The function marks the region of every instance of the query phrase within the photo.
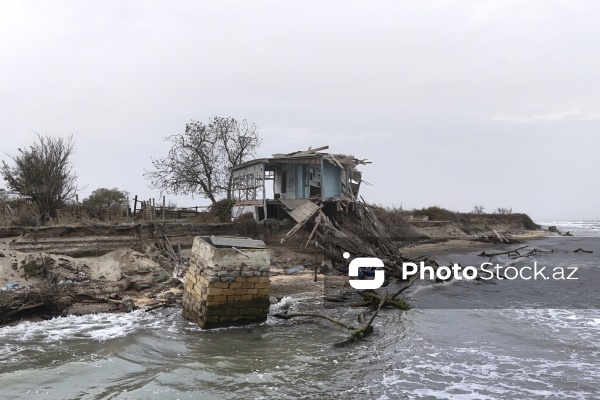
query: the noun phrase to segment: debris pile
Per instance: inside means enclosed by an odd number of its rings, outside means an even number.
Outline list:
[[[380,258],[392,275],[399,277],[402,262],[409,261],[401,255],[396,245],[391,241],[382,225],[377,219],[364,201],[338,200],[331,202],[323,202],[305,199],[301,204],[290,210],[289,214],[298,222],[281,240],[282,244],[304,226],[312,227],[309,237],[304,246],[307,247],[313,240],[315,246],[323,251],[331,260],[344,263],[346,259],[343,254],[348,253],[353,257],[373,257]],[[322,210],[327,206],[327,214]]]

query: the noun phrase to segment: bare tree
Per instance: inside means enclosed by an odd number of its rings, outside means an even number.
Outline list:
[[[15,167],[10,167],[3,160],[1,173],[9,188],[23,196],[28,198],[37,205],[41,216],[42,225],[51,217],[56,217],[57,209],[74,196],[78,189],[76,185],[77,176],[72,170],[72,165],[70,159],[75,149],[72,135],[66,140],[60,137],[43,136],[39,135],[33,145],[24,150],[18,148],[19,154],[15,156],[8,156],[15,162]]]
[[[230,117],[224,118],[215,116],[210,119],[208,124],[193,120],[186,125],[185,134],[167,136],[164,140],[172,142],[172,147],[167,157],[153,160],[154,171],[144,171],[144,176],[150,180],[152,188],[163,190],[175,194],[198,194],[211,200],[214,205],[217,201],[219,196],[225,195],[228,200],[232,198],[232,182],[231,168],[245,161],[255,154],[255,150],[262,143],[255,124],[249,125],[245,119],[240,122]]]
[[[484,206],[480,205],[475,205],[474,208],[473,213],[476,214],[483,214],[484,210]]]

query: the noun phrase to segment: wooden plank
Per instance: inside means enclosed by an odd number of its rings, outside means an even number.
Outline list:
[[[327,157],[331,158],[340,169],[344,169],[344,168],[341,164],[333,155],[329,154],[329,156]]]
[[[281,244],[283,244],[298,231],[301,227],[305,225],[306,222],[318,211],[324,206],[322,204],[316,208],[311,215],[310,215],[304,220],[296,224],[280,241]]]
[[[309,200],[303,199],[286,199],[280,198],[279,201],[286,207],[290,210],[290,211],[295,209],[303,204]]]
[[[224,237],[211,236],[210,239],[211,244],[217,247],[225,247],[248,248],[266,248],[265,243],[261,240],[255,240],[246,238],[242,238]]]
[[[307,248],[309,243],[313,237],[321,221],[321,217],[322,216],[318,215],[315,220],[315,224],[309,236],[305,245],[305,248]]]
[[[292,218],[297,222],[304,221],[308,216],[313,214],[318,208],[318,206],[310,201],[306,200],[304,203],[293,210],[289,213]]]

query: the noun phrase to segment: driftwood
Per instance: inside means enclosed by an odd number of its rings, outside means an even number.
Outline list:
[[[305,313],[293,313],[289,314],[283,313],[273,314],[274,317],[281,319],[289,319],[297,317],[303,317],[320,318],[325,319],[345,329],[350,330],[356,330],[357,328],[348,325],[344,323],[329,316],[323,314]]]
[[[585,253],[593,253],[593,251],[585,250],[581,248],[577,248],[579,249],[574,250],[574,253],[584,252]]]
[[[143,311],[150,312],[160,308],[166,308],[173,307],[175,306],[174,302],[170,301],[165,301],[167,302],[162,302],[158,304],[151,306],[145,309]]]
[[[370,319],[367,324],[359,328],[356,328],[341,321],[335,319],[327,315],[311,313],[295,313],[289,314],[283,313],[275,314],[274,317],[281,319],[289,319],[297,317],[302,317],[319,318],[327,320],[349,331],[353,331],[348,339],[340,344],[343,344],[361,339],[373,332],[372,324],[381,309],[387,304],[389,304],[389,299],[385,298],[380,301],[378,307],[372,314]]]
[[[358,291],[358,293],[364,300],[372,303],[375,302],[379,303],[382,306],[390,306],[407,311],[411,309],[406,303],[400,300],[396,300],[395,298],[383,296],[383,297],[372,291]]]
[[[479,256],[486,257],[493,257],[501,255],[509,255],[513,253],[519,254],[518,251],[528,247],[530,246],[524,245],[526,246],[522,246],[516,249],[503,252],[495,253],[486,253],[484,250],[483,252],[479,254]]]
[[[384,301],[381,301],[376,311],[372,315],[370,319],[366,325],[354,331],[350,336],[349,341],[352,342],[362,338],[372,333],[373,331],[372,323],[377,316],[384,304]]]
[[[473,236],[472,239],[478,241],[482,242],[495,243],[504,243],[509,244],[514,243],[518,243],[519,241],[509,236],[502,234],[495,230],[491,230],[493,231],[479,233]]]
[[[401,277],[402,269],[402,263],[409,260],[403,257],[395,244],[391,240],[382,224],[376,218],[362,198],[360,202],[356,199],[338,201],[336,205],[337,214],[328,216],[321,210],[322,204],[317,210],[295,226],[281,240],[281,244],[310,221],[315,220],[305,247],[313,240],[316,247],[322,249],[330,260],[345,264],[348,260],[343,254],[348,253],[353,257],[375,257],[382,260],[385,268],[388,272],[387,277]],[[400,281],[400,287],[396,292],[390,295],[381,295],[373,291],[356,291],[364,300],[352,306],[370,306],[375,310],[366,325],[357,328],[324,314],[308,313],[295,313],[291,314],[283,313],[275,314],[275,318],[288,319],[298,317],[319,318],[327,320],[347,330],[353,331],[349,338],[346,342],[352,342],[373,332],[372,322],[382,308],[392,307],[404,310],[411,309],[406,303],[396,298],[417,280],[418,275],[414,275],[408,280]]]

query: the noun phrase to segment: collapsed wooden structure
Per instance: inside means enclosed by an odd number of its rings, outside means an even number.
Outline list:
[[[304,246],[314,245],[335,261],[345,262],[344,253],[348,252],[352,256],[376,257],[382,259],[388,269],[399,271],[399,267],[404,259],[387,235],[384,228],[375,217],[364,200],[359,194],[360,184],[365,183],[357,166],[369,164],[369,160],[359,159],[351,155],[323,153],[329,146],[284,154],[274,154],[272,158],[261,158],[241,164],[232,169],[233,189],[236,202],[232,210],[233,218],[245,213],[252,213],[257,221],[270,218],[291,220],[296,223],[281,240],[282,245],[302,228],[310,229],[310,235]],[[272,197],[267,194],[267,184],[272,181]]]
[[[275,154],[270,158],[262,158],[249,161],[234,167],[232,171],[233,196],[236,202],[232,210],[232,218],[245,213],[252,213],[257,221],[272,218],[282,219],[282,211],[291,212],[303,205],[315,211],[305,200],[352,200],[356,198],[362,182],[362,173],[355,167],[370,163],[368,160],[362,160],[350,155],[324,153],[328,146],[285,154]],[[305,209],[299,208],[296,213],[301,213]]]

